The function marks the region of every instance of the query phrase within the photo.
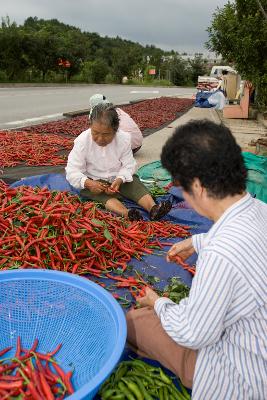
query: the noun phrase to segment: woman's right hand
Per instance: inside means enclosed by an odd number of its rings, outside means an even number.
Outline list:
[[[172,262],[175,261],[175,256],[178,255],[184,260],[185,260],[191,256],[195,251],[195,250],[192,243],[192,239],[191,237],[189,238],[174,244],[170,249],[167,254],[166,258],[168,262]]]
[[[99,194],[105,191],[106,190],[106,186],[100,182],[95,180],[87,179],[85,182],[85,188],[90,190],[93,194]]]

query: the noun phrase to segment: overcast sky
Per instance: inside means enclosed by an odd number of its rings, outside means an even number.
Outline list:
[[[173,49],[179,51],[200,51],[204,49],[204,43],[207,39],[206,29],[210,24],[212,15],[217,7],[222,7],[228,0],[109,0],[0,0],[0,15],[4,18],[7,14],[11,20],[21,24],[28,16],[34,16],[45,19],[55,18],[62,22],[79,27],[85,31],[95,32],[112,37],[117,36],[144,44],[153,44],[166,50]]]

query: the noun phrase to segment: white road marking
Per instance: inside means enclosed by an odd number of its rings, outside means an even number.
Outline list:
[[[33,122],[41,120],[49,119],[54,118],[61,116],[62,116],[62,113],[59,113],[55,114],[48,115],[32,118],[30,118],[22,120],[15,121],[4,123],[4,125],[11,125],[24,124],[29,122]]]
[[[155,90],[152,91],[150,90],[151,91],[147,90],[149,91],[143,90],[145,91],[139,90],[134,90],[129,92],[131,93],[130,94],[146,93],[159,93],[159,91]]]

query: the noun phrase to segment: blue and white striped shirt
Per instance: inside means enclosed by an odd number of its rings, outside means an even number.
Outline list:
[[[188,298],[184,299],[177,305],[168,299],[162,298],[156,301],[155,310],[166,332],[180,345],[198,350],[198,354],[193,382],[192,400],[228,400],[267,399],[267,253],[267,205],[247,194],[243,198],[227,209],[217,222],[213,226],[207,234],[193,235],[193,244],[198,256],[196,272]]]

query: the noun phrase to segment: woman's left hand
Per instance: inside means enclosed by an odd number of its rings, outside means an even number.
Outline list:
[[[146,286],[145,292],[145,296],[141,297],[138,297],[137,300],[141,307],[145,307],[147,306],[153,308],[156,301],[156,300],[160,298],[157,294],[157,293],[152,290],[151,288],[147,287]]]

